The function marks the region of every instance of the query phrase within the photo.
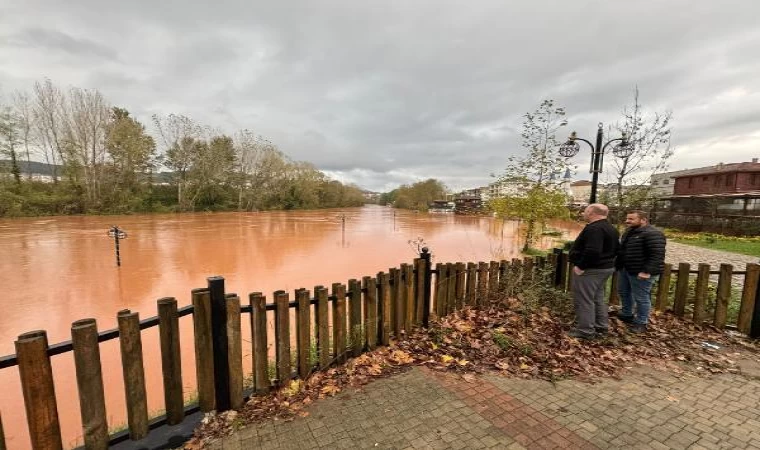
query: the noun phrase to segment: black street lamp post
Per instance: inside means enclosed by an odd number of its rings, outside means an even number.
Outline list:
[[[600,121],[598,127],[595,145],[585,139],[577,137],[576,132],[572,132],[567,142],[558,147],[560,155],[569,158],[575,156],[579,152],[580,147],[577,141],[583,141],[591,147],[592,155],[590,171],[592,174],[592,183],[589,204],[596,203],[597,199],[598,179],[599,175],[602,171],[604,154],[608,146],[614,142],[620,142],[612,149],[614,156],[625,159],[631,156],[635,149],[633,144],[628,139],[626,133],[622,133],[621,138],[612,139],[603,144],[603,125]]]

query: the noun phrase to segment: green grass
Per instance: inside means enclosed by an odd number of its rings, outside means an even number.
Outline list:
[[[522,254],[529,256],[546,256],[549,252],[550,251],[538,249],[531,247],[530,246],[527,250],[522,252]]]
[[[749,240],[745,241],[721,237],[715,238],[685,239],[674,237],[670,239],[675,242],[696,246],[746,255],[760,257],[760,241]]]

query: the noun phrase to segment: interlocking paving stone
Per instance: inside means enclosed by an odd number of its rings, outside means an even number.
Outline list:
[[[211,445],[215,449],[269,449],[355,448],[404,449],[471,449],[488,448],[509,449],[686,448],[760,448],[760,381],[736,375],[717,375],[710,378],[680,377],[640,366],[626,373],[621,380],[601,379],[592,384],[575,380],[565,380],[554,383],[503,377],[493,374],[464,379],[459,375],[418,368],[317,402],[308,407],[309,416],[290,421],[268,420],[253,424]]]

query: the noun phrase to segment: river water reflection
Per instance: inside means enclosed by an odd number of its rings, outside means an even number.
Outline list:
[[[190,289],[205,286],[207,276],[224,275],[228,292],[238,292],[246,302],[248,292],[266,292],[270,301],[273,290],[305,288],[371,275],[411,260],[417,255],[408,241],[422,238],[433,254],[434,262],[470,262],[517,257],[521,246],[517,236],[517,224],[484,217],[420,214],[373,205],[361,208],[284,212],[66,217],[0,220],[0,282],[2,286],[2,313],[0,317],[0,355],[13,354],[15,337],[24,332],[39,329],[47,330],[50,344],[70,339],[71,322],[88,317],[96,318],[100,330],[116,327],[116,313],[123,308],[140,312],[141,319],[156,315],[156,299],[168,296],[176,297],[180,307],[190,304]],[[82,443],[72,354],[52,357],[65,446]],[[0,369],[0,409],[9,448],[29,448],[17,369]],[[101,344],[109,423],[113,427],[123,424],[125,413],[118,341]],[[157,328],[143,331],[144,349],[150,411],[163,408]],[[195,389],[195,365],[192,344],[192,321],[189,316],[181,319],[183,384],[188,395]],[[118,225],[129,234],[121,244],[122,268],[116,268],[113,241],[106,234],[111,225]],[[581,225],[570,222],[553,224],[568,240],[578,233]],[[543,237],[540,245],[548,249],[555,238]],[[244,342],[244,353],[250,353],[250,343]]]

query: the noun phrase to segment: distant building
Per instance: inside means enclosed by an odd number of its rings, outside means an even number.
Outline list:
[[[727,194],[760,191],[760,164],[756,158],[749,162],[722,164],[693,170],[686,174],[675,177],[674,190],[673,195]]]
[[[454,199],[455,207],[455,212],[458,214],[479,214],[483,212],[483,202],[479,196],[471,195],[459,195]]]
[[[365,200],[372,203],[377,203],[379,200],[381,193],[364,190],[362,192]]]
[[[760,216],[760,164],[756,157],[750,162],[722,164],[690,170],[674,177],[673,190],[672,195],[661,197],[656,206],[658,210],[672,214],[698,214],[719,217]]]
[[[690,169],[659,173],[652,175],[650,183],[652,195],[657,198],[670,196],[674,194],[675,179],[680,176],[684,176],[705,169],[704,167],[700,169]]]
[[[579,180],[570,183],[570,188],[572,199],[573,205],[580,206],[587,205],[590,197],[592,183],[587,180]]]
[[[502,180],[489,184],[487,188],[487,198],[491,199],[500,197],[521,195],[525,191],[524,187],[525,183],[515,180]]]

